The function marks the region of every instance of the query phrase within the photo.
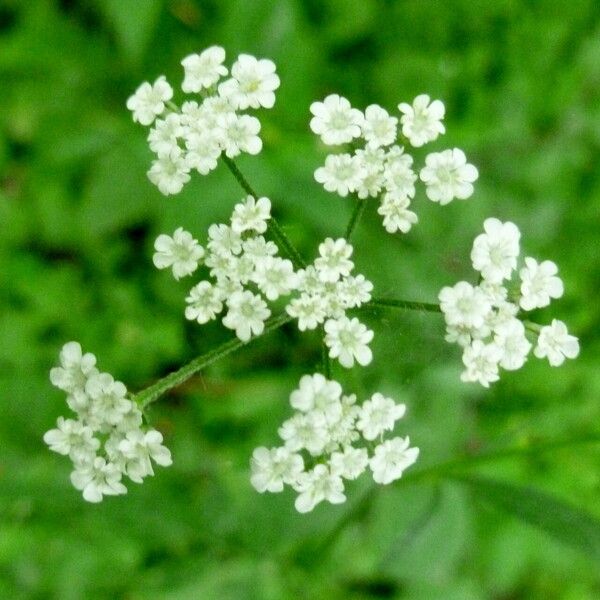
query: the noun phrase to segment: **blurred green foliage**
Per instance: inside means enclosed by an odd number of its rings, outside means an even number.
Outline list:
[[[595,0],[455,0],[449,1],[337,0],[128,0],[3,0],[0,4],[0,332],[0,598],[65,600],[106,598],[255,600],[399,598],[430,599],[600,598],[598,520],[600,513],[600,415],[598,234],[600,221],[600,8]],[[470,276],[469,247],[487,215],[513,220],[522,228],[525,252],[558,262],[567,287],[565,297],[539,316],[540,322],[561,317],[582,340],[582,356],[557,371],[536,360],[517,373],[507,373],[490,391],[459,383],[460,357],[445,341],[439,316],[390,312],[373,313],[375,362],[367,369],[337,374],[360,394],[380,390],[407,401],[409,414],[402,428],[421,449],[421,462],[403,481],[373,492],[367,483],[350,486],[347,505],[321,506],[307,517],[295,514],[291,495],[258,496],[248,484],[248,458],[254,446],[273,444],[290,389],[320,360],[317,339],[286,329],[252,343],[157,403],[149,415],[174,452],[175,465],[121,497],[86,505],[68,483],[69,462],[47,451],[40,437],[65,410],[63,395],[50,387],[47,375],[63,342],[75,339],[99,357],[99,365],[138,390],[226,337],[220,326],[198,328],[183,322],[182,304],[189,282],[177,284],[151,266],[152,241],[158,233],[183,225],[202,239],[207,225],[226,219],[241,193],[223,165],[207,178],[196,178],[179,197],[162,198],[144,176],[150,159],[143,130],[132,123],[123,103],[140,82],[164,73],[175,84],[181,81],[180,58],[216,42],[226,47],[229,57],[243,51],[275,59],[282,81],[275,110],[261,114],[265,151],[238,162],[257,189],[273,199],[277,214],[306,257],[312,256],[321,237],[341,234],[352,204],[322,191],[311,178],[324,153],[307,129],[309,103],[331,92],[340,92],[361,108],[375,101],[389,109],[423,91],[446,101],[448,136],[435,146],[459,145],[481,170],[475,197],[443,208],[418,197],[419,226],[405,236],[385,235],[373,207],[367,212],[355,238],[357,268],[375,281],[378,294],[432,302],[440,287]]]

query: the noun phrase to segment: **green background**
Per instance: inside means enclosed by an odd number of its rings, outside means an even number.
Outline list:
[[[547,1],[470,0],[398,2],[378,0],[301,0],[204,2],[188,0],[3,0],[0,11],[0,599],[345,599],[380,598],[451,599],[600,598],[599,320],[600,134],[600,9],[594,0]],[[462,147],[481,173],[472,199],[440,208],[419,195],[414,203],[421,222],[407,235],[387,235],[371,205],[354,238],[357,269],[374,281],[378,295],[434,302],[440,287],[473,277],[468,255],[472,241],[488,215],[519,224],[525,253],[559,263],[566,296],[535,316],[541,323],[560,317],[581,338],[581,356],[557,370],[535,359],[488,390],[459,382],[460,352],[443,341],[443,320],[437,315],[385,311],[367,316],[375,330],[374,361],[368,368],[335,372],[346,388],[365,396],[378,389],[406,402],[410,412],[397,429],[421,448],[421,459],[400,482],[372,491],[367,481],[350,485],[345,506],[322,505],[305,517],[294,512],[292,493],[261,497],[248,483],[248,459],[254,446],[275,444],[277,426],[288,413],[287,397],[301,374],[314,370],[319,360],[318,338],[289,328],[270,334],[204,372],[154,405],[149,416],[174,453],[174,465],[122,496],[89,506],[68,483],[69,461],[45,449],[41,436],[66,409],[63,394],[50,386],[47,374],[64,342],[74,339],[98,356],[99,364],[136,391],[228,337],[219,323],[202,328],[186,323],[181,311],[190,280],[177,283],[150,263],[154,237],[182,225],[204,241],[208,224],[225,221],[242,194],[223,165],[207,177],[195,177],[180,196],[163,198],[145,178],[150,159],[143,128],[133,124],[124,103],[139,83],[165,73],[175,87],[182,81],[181,57],[215,43],[225,46],[230,60],[240,51],[274,59],[282,81],[274,110],[261,112],[265,149],[259,157],[241,157],[239,165],[260,193],[269,196],[285,230],[309,259],[322,237],[342,235],[353,204],[323,191],[311,178],[326,152],[308,132],[309,103],[337,91],[361,108],[376,101],[389,110],[425,91],[447,103],[447,135],[430,148]]]

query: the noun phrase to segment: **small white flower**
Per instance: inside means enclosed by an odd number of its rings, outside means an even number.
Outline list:
[[[258,135],[261,128],[260,122],[257,118],[247,115],[226,114],[221,121],[224,133],[224,150],[229,159],[238,156],[242,151],[252,155],[258,154],[262,148],[262,141]]]
[[[356,157],[349,154],[331,154],[326,157],[325,165],[316,169],[314,175],[316,182],[323,184],[324,189],[330,192],[334,192],[345,198],[350,192],[354,192],[360,184],[364,172],[359,161]]]
[[[293,391],[290,396],[290,403],[293,408],[302,412],[309,412],[315,410],[321,411],[327,414],[334,412],[338,414],[338,408],[342,392],[341,385],[336,381],[328,380],[322,374],[316,373],[315,374],[302,376],[299,382],[299,388]]]
[[[445,108],[443,103],[439,100],[435,100],[430,103],[430,97],[426,94],[421,94],[414,99],[412,106],[406,103],[400,103],[398,106],[399,111],[403,113],[400,120],[402,125],[402,132],[409,140],[412,146],[416,147],[420,147],[429,142],[437,139],[438,135],[445,133],[445,128],[442,122],[445,114]]]
[[[224,297],[220,288],[207,281],[202,281],[190,290],[189,295],[185,298],[188,305],[185,310],[185,317],[189,320],[196,320],[200,325],[214,319],[222,310]]]
[[[364,119],[362,112],[352,107],[347,99],[336,94],[331,94],[325,98],[323,102],[313,102],[310,107],[310,111],[314,115],[310,122],[310,127],[313,132],[320,136],[325,145],[336,145],[349,142],[361,135],[361,129]]]
[[[478,171],[474,166],[466,162],[465,152],[457,148],[437,153],[430,153],[426,158],[426,165],[420,172],[420,178],[426,185],[426,194],[430,200],[445,205],[454,199],[468,199],[473,193],[474,189],[473,184],[478,178]]]
[[[320,296],[303,293],[297,298],[292,299],[286,307],[286,312],[292,317],[298,319],[298,327],[300,331],[311,330],[315,329],[318,325],[324,321],[327,315],[327,302]]]
[[[335,241],[331,238],[326,238],[319,246],[319,251],[320,257],[315,260],[314,265],[317,271],[319,279],[323,282],[328,282],[335,283],[341,277],[348,276],[355,265],[350,258],[354,249],[344,238],[339,238]]]
[[[342,479],[339,475],[332,474],[326,466],[322,464],[318,464],[312,470],[300,475],[294,488],[300,493],[295,502],[296,509],[301,513],[306,513],[312,511],[316,505],[325,500],[333,504],[339,504],[345,502],[344,487]]]
[[[180,226],[171,236],[164,234],[159,235],[156,239],[154,245],[156,252],[153,256],[153,263],[159,269],[171,268],[173,275],[176,280],[192,274],[197,268],[199,263],[205,255],[204,249],[192,235]]]
[[[113,377],[108,373],[102,373],[93,376],[87,381],[85,391],[92,401],[91,410],[92,422],[88,423],[94,428],[100,427],[103,424],[116,425],[122,420],[123,416],[131,410],[132,402],[126,398],[127,391],[125,385],[119,381],[115,381]]]
[[[404,438],[397,437],[386,441],[376,447],[369,464],[373,474],[373,478],[376,483],[386,485],[398,479],[402,476],[404,470],[416,462],[419,454],[419,448],[414,447],[410,448],[410,441],[408,437]]]
[[[98,370],[95,368],[96,362],[96,358],[94,354],[90,353],[83,354],[81,346],[78,342],[69,342],[63,346],[59,355],[60,367],[52,368],[50,372],[50,379],[52,384],[56,387],[70,394],[84,390],[86,382],[90,377],[98,374]]]
[[[477,236],[474,241],[471,256],[474,269],[480,272],[486,282],[499,284],[505,279],[510,279],[513,271],[516,267],[519,252],[520,232],[517,226],[511,222],[502,222],[495,218],[489,218],[484,221],[484,233]]]
[[[242,246],[244,255],[250,257],[257,265],[260,261],[269,256],[274,256],[278,253],[278,249],[275,243],[271,241],[267,241],[263,236],[254,236],[243,241]]]
[[[119,450],[126,459],[126,472],[129,478],[134,482],[141,483],[143,478],[146,476],[154,474],[151,463],[151,459],[160,466],[170,466],[172,463],[171,452],[162,444],[163,440],[162,434],[155,430],[150,430],[146,432],[136,429],[126,433],[125,438],[118,445]]]
[[[463,362],[466,368],[461,375],[461,380],[465,382],[478,382],[483,386],[487,388],[492,383],[499,379],[498,366],[503,357],[503,351],[494,343],[486,344],[480,340],[474,340],[471,344],[465,347],[463,353]]]
[[[251,484],[259,493],[270,492],[274,493],[281,492],[285,484],[291,484],[295,482],[304,469],[304,463],[302,458],[299,454],[293,453],[285,447],[281,447],[269,449],[263,447],[259,447],[254,450],[251,460]]]
[[[445,287],[439,292],[440,307],[445,316],[446,324],[454,326],[461,326],[469,328],[479,328],[483,326],[486,318],[491,310],[491,304],[485,293],[479,287],[474,287],[466,281],[460,281],[452,287]]]
[[[219,157],[221,153],[221,149],[220,140],[211,132],[204,131],[199,133],[195,132],[189,133],[186,137],[186,146],[188,150],[186,157],[186,161],[189,168],[197,170],[201,175],[206,175],[217,167]]]
[[[366,107],[362,128],[363,136],[370,146],[374,147],[389,146],[396,140],[398,118],[390,116],[388,112],[379,105],[374,104]]]
[[[214,224],[209,227],[208,232],[209,240],[207,244],[208,249],[214,254],[225,256],[238,255],[242,250],[242,240],[240,234],[236,232],[230,227],[224,224]]]
[[[539,358],[547,358],[551,366],[561,366],[566,358],[573,359],[577,357],[579,353],[579,342],[577,337],[569,334],[565,323],[554,318],[551,325],[542,327],[538,339],[534,352],[535,356]]]
[[[290,260],[284,259],[277,257],[266,257],[256,264],[252,279],[268,300],[273,301],[282,296],[288,295],[297,285],[297,278]]]
[[[349,319],[345,316],[338,319],[330,319],[325,322],[325,343],[329,349],[329,356],[332,358],[337,358],[342,366],[350,369],[354,364],[355,360],[362,366],[368,365],[372,359],[372,352],[368,345],[373,338],[373,331],[369,329],[356,318]]]
[[[230,329],[235,330],[236,335],[242,342],[248,342],[253,334],[257,336],[263,333],[264,329],[264,321],[272,314],[261,296],[254,294],[246,289],[245,291],[234,292],[227,300],[228,311],[222,321],[225,326]]]
[[[343,304],[348,308],[352,308],[359,307],[371,300],[371,293],[373,289],[373,284],[369,281],[361,274],[354,276],[348,276],[342,279],[338,284],[338,288],[339,296]]]
[[[406,234],[418,220],[418,216],[412,211],[408,209],[410,205],[410,199],[406,196],[402,196],[392,193],[386,193],[383,198],[381,204],[378,208],[377,212],[384,217],[383,222],[384,227],[388,233],[395,233],[399,231]]]
[[[45,443],[49,446],[51,450],[60,454],[69,456],[74,463],[92,462],[100,445],[100,441],[94,437],[94,432],[90,427],[85,425],[80,421],[59,417],[57,420],[57,428],[47,431],[43,438]]]
[[[298,413],[283,423],[278,432],[286,447],[293,452],[305,449],[313,456],[317,456],[322,453],[328,441],[327,423],[323,414],[315,411],[308,413]]]
[[[173,90],[163,75],[152,84],[145,82],[140,85],[134,94],[127,101],[127,108],[133,112],[133,120],[143,125],[147,126],[152,124],[157,115],[162,114],[165,108],[165,102],[169,101],[173,96]]]
[[[527,340],[523,323],[519,319],[513,318],[494,328],[494,343],[502,350],[502,358],[500,361],[500,366],[507,370],[516,370],[522,367],[526,360],[528,354],[531,349],[531,343]]]
[[[176,152],[179,148],[179,140],[181,140],[186,136],[187,130],[182,123],[181,116],[175,113],[167,114],[165,119],[157,119],[154,126],[150,131],[148,137],[149,146],[159,157],[168,156],[174,151]]]
[[[538,308],[542,308],[549,305],[552,298],[559,298],[563,295],[564,289],[563,283],[558,275],[558,267],[554,262],[547,260],[539,263],[534,259],[530,257],[525,257],[525,267],[520,270],[519,274],[521,281],[520,289],[521,293],[519,304],[524,310],[528,311]]]
[[[92,463],[84,463],[77,465],[75,470],[71,474],[71,481],[74,487],[83,492],[83,498],[89,502],[96,503],[102,500],[104,495],[114,495],[125,494],[127,491],[126,487],[121,483],[122,474],[117,466],[101,457],[96,457]]]
[[[271,218],[271,203],[268,198],[262,197],[257,200],[252,196],[248,195],[242,202],[235,205],[231,220],[231,227],[234,232],[240,234],[246,231],[254,231],[258,233],[264,233],[267,228],[267,220]]]
[[[406,409],[405,404],[396,404],[393,399],[385,397],[379,393],[374,393],[370,400],[364,402],[361,408],[356,426],[362,433],[363,437],[367,440],[373,440],[387,431],[393,430],[396,421],[400,419],[404,416]]]
[[[227,99],[236,109],[258,108],[262,107],[270,109],[274,106],[275,100],[274,91],[280,86],[280,80],[276,73],[276,65],[269,59],[258,59],[252,55],[240,54],[231,69],[232,78],[219,85],[219,94]]]
[[[149,180],[165,195],[171,195],[179,193],[190,179],[189,171],[190,167],[185,157],[179,148],[172,151],[169,155],[162,156],[153,161],[150,169],[147,174]]]
[[[214,85],[223,76],[227,75],[228,71],[223,64],[225,57],[225,50],[219,46],[211,46],[203,51],[199,54],[192,54],[185,57],[181,62],[184,68],[185,76],[182,85],[183,91],[187,93],[197,93]]]
[[[369,463],[369,457],[366,449],[362,448],[357,448],[350,446],[346,446],[342,452],[332,452],[330,459],[329,464],[332,475],[338,475],[346,479],[353,480],[358,478],[365,470]]]
[[[384,168],[386,154],[382,148],[376,148],[368,145],[365,149],[357,149],[354,156],[359,165],[360,177],[355,190],[359,199],[364,199],[370,197],[377,197],[380,193],[385,183]]]
[[[417,176],[412,169],[413,159],[411,155],[405,154],[403,148],[394,145],[387,154],[384,167],[384,177],[386,190],[392,193],[396,196],[413,198],[416,192],[415,185]]]

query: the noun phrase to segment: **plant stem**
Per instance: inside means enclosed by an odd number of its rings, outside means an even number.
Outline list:
[[[286,252],[291,259],[296,269],[302,268],[306,267],[306,263],[283,230],[277,220],[272,215],[268,222],[269,227],[274,237],[280,246],[284,248]],[[244,191],[258,200],[258,195],[232,159],[223,154],[221,157]]]
[[[365,209],[367,201],[366,199],[358,199],[345,232],[345,237],[346,241],[349,241],[351,236],[357,225]]]
[[[331,363],[329,355],[329,350],[325,342],[325,333],[324,326],[321,326],[322,342],[321,340],[322,362],[322,368],[323,374],[327,379],[331,379]]]
[[[395,299],[377,298],[372,298],[370,302],[363,306],[368,307],[382,307],[403,309],[438,313],[442,312],[439,304],[422,302],[411,301]]]
[[[176,371],[167,375],[139,393],[135,396],[134,400],[142,410],[155,401],[162,395],[185,382],[201,370],[223,357],[244,346],[247,344],[236,337],[230,339],[222,344],[203,354],[194,359]],[[277,329],[293,319],[286,313],[282,313],[268,320],[265,325],[264,334]]]

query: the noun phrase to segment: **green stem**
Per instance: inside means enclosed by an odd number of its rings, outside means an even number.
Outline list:
[[[358,199],[345,232],[345,237],[346,241],[349,241],[351,236],[357,225],[365,209],[367,203],[366,199]]]
[[[327,379],[331,379],[331,363],[329,355],[329,349],[325,343],[325,333],[324,326],[321,326],[322,339],[321,343],[322,359],[322,368],[323,374]]]
[[[394,299],[378,298],[372,298],[370,302],[363,306],[368,307],[380,307],[404,309],[428,312],[441,313],[441,309],[439,304],[420,302]]]
[[[167,375],[139,393],[135,396],[134,401],[143,409],[155,401],[161,396],[170,390],[182,384],[204,368],[247,344],[236,337],[229,340],[194,359],[176,371]],[[286,313],[282,313],[268,320],[265,325],[264,334],[279,328],[293,319]]]
[[[306,267],[306,263],[287,236],[276,219],[271,215],[268,225],[270,230],[277,242],[286,252],[291,259],[296,269],[298,269]],[[257,199],[259,196],[239,169],[233,160],[224,154],[221,157],[228,168],[245,192]]]

